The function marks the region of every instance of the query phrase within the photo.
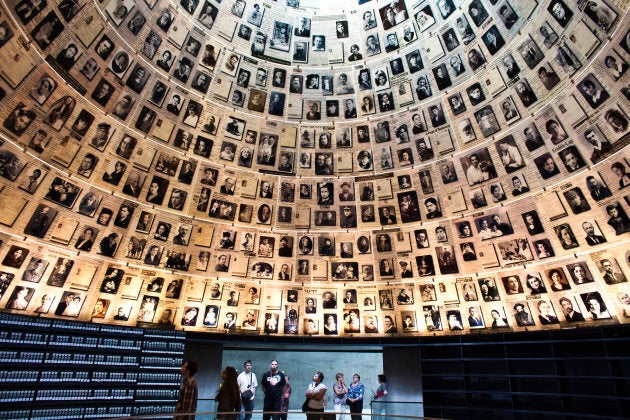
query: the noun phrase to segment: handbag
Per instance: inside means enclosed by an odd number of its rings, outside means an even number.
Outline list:
[[[253,398],[253,393],[250,389],[244,390],[246,391],[241,392],[241,399],[247,401],[251,400],[252,396]]]
[[[248,386],[246,390],[241,392],[241,399],[244,401],[250,401],[253,396],[253,391],[249,388],[251,388],[252,380],[252,375],[250,372],[249,382]]]
[[[312,411],[310,410],[309,404],[310,398],[307,397],[304,402],[302,406],[302,412]]]

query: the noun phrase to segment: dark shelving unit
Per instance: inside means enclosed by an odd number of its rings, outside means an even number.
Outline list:
[[[535,419],[602,418],[618,419],[630,417],[630,340],[627,327],[603,327],[578,330],[555,330],[526,333],[452,337],[424,341],[420,344],[425,416],[460,419],[497,418]]]
[[[86,419],[169,413],[175,409],[180,382],[179,371],[182,363],[186,334],[180,331],[124,327],[39,318],[0,313],[0,382],[7,384],[0,392],[0,419]]]

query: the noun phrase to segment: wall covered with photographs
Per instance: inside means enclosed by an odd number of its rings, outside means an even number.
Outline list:
[[[0,311],[122,325],[163,326],[211,333],[354,336],[453,334],[625,323],[630,320],[630,220],[629,85],[630,39],[626,1],[546,0],[338,1],[333,11],[315,0],[142,0],[60,0],[5,0],[0,10]]]

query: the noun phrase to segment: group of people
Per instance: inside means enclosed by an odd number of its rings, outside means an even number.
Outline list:
[[[238,373],[234,366],[227,366],[221,373],[222,382],[215,396],[217,416],[217,420],[251,420],[254,409],[254,402],[259,384],[256,374],[252,372],[252,360],[245,360],[243,372]],[[260,386],[264,394],[263,413],[263,420],[286,420],[289,407],[289,400],[292,390],[288,374],[280,370],[278,360],[274,359],[270,362],[269,370],[262,375]],[[345,383],[343,373],[337,373],[332,389],[333,393],[334,409],[338,420],[345,420],[349,411],[351,420],[360,420],[364,405],[365,387],[360,381],[360,375],[355,373],[350,384]],[[197,408],[198,386],[194,376],[199,367],[194,361],[184,361],[181,370],[183,379],[175,412],[174,420],[193,420]],[[313,373],[312,380],[305,392],[305,399],[301,410],[306,413],[307,420],[320,419],[327,405],[327,387],[324,383],[324,374],[320,371]],[[385,401],[388,394],[385,375],[381,374],[378,377],[379,386],[372,396],[372,401]],[[385,414],[385,404],[373,404],[372,413]]]

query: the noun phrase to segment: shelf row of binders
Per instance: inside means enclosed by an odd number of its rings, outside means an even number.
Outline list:
[[[11,385],[0,389],[0,419],[73,419],[104,418],[171,413],[174,409],[181,381],[180,367],[182,363],[186,334],[180,331],[134,328],[93,324],[62,320],[51,320],[4,313],[0,313],[0,382]]]

